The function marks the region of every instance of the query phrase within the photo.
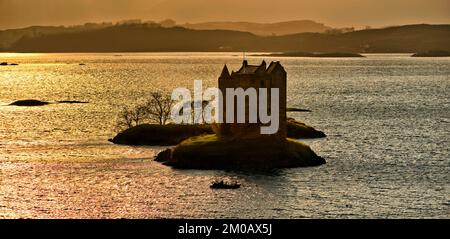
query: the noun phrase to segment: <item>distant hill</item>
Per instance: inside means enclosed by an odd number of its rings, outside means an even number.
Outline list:
[[[331,28],[319,23],[307,20],[300,21],[295,21],[265,24],[263,23],[237,22],[212,22],[193,24],[188,24],[181,26],[185,28],[201,30],[229,30],[249,32],[259,35],[283,35],[295,33],[312,32],[324,32],[331,29]],[[23,37],[30,38],[48,35],[67,33],[73,33],[100,29],[114,26],[135,24],[140,25],[145,25],[148,27],[155,27],[159,26],[164,27],[176,27],[176,22],[170,19],[168,19],[157,23],[149,21],[144,23],[139,20],[128,20],[120,22],[116,24],[110,23],[88,23],[83,25],[66,27],[62,26],[33,26],[25,28],[5,30],[0,31],[0,49],[8,48]]]
[[[450,25],[433,25],[422,24],[418,25],[412,25],[398,26],[379,29],[370,29],[338,34],[325,34],[311,33],[297,34],[285,36],[281,36],[276,39],[277,42],[285,44],[283,48],[292,49],[296,49],[293,51],[318,52],[343,52],[366,53],[407,53],[422,52],[437,49],[446,50],[450,50]]]
[[[205,30],[203,31],[191,30],[179,27],[166,28],[162,27],[151,27],[140,25],[127,25],[110,27],[101,29],[74,33],[65,33],[31,37],[25,37],[13,44],[8,50],[15,52],[136,52],[185,51],[222,51],[234,49],[241,44],[248,45],[259,37],[250,33],[218,30]]]
[[[33,26],[25,28],[17,29],[4,30],[0,31],[0,48],[7,48],[19,40],[24,37],[30,38],[35,37],[47,35],[66,33],[81,32],[89,30],[94,30],[112,26],[112,23],[95,24],[97,23],[88,23],[83,25],[77,26],[68,27],[60,26]]]
[[[45,35],[39,34],[31,36],[24,36],[5,50],[16,52],[120,52],[191,51],[244,51],[279,52],[339,52],[368,53],[403,53],[424,52],[436,49],[450,51],[450,25],[412,25],[392,27],[381,29],[373,29],[342,33],[303,33],[279,36],[260,36],[246,32],[223,30],[195,30],[178,27],[163,27],[159,25],[139,24],[126,24],[79,31],[65,32]]]
[[[310,20],[299,20],[295,21],[290,21],[274,23],[264,23],[242,22],[209,22],[190,24],[181,25],[181,26],[189,29],[200,30],[228,30],[249,32],[258,35],[262,36],[281,35],[286,35],[290,34],[310,32],[317,33],[322,33],[332,29],[332,28],[320,23],[315,22]]]

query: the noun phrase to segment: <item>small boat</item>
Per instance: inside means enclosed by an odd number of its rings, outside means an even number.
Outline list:
[[[210,186],[210,188],[215,189],[236,189],[240,188],[241,185],[239,183],[235,182],[225,182],[222,180],[218,181],[214,181]]]

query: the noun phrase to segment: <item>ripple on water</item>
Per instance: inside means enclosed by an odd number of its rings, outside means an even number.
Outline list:
[[[289,113],[294,117],[326,132],[329,138],[305,141],[329,163],[317,168],[279,170],[264,173],[260,172],[173,170],[150,160],[162,148],[132,147],[111,145],[106,140],[114,135],[115,117],[123,105],[131,104],[155,89],[171,89],[175,87],[192,87],[192,80],[202,79],[205,86],[214,86],[224,61],[234,69],[240,66],[240,57],[225,53],[193,54],[124,54],[120,59],[109,54],[54,54],[5,56],[8,61],[21,63],[18,67],[1,69],[0,76],[0,167],[1,174],[0,195],[0,218],[271,218],[449,218],[449,127],[445,127],[450,118],[448,95],[450,87],[450,59],[412,59],[404,55],[371,55],[363,59],[319,59],[297,58],[281,59],[288,72],[288,106],[311,109],[312,113]],[[82,105],[55,104],[39,107],[11,107],[1,106],[20,99],[35,99],[48,101],[75,100],[90,102]],[[243,184],[240,190],[210,190],[209,182],[222,177],[237,179]],[[250,62],[261,61],[261,57],[249,57]],[[78,62],[87,62],[86,66],[80,67]]]

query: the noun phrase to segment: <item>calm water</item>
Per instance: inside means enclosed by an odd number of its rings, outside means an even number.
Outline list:
[[[230,64],[232,69],[238,69],[242,59],[241,54],[177,54],[166,54],[56,54],[28,55],[0,54],[0,61],[17,62],[20,66],[0,66],[0,218],[250,218],[450,218],[450,58],[417,59],[402,55],[370,55],[364,59],[336,59],[280,58],[288,73],[288,90],[289,106],[312,109],[313,113],[297,113],[290,115],[328,133],[328,139],[305,141],[319,154],[327,159],[328,164],[315,168],[304,168],[274,171],[270,173],[251,173],[218,171],[174,170],[152,161],[153,156],[162,148],[115,146],[106,141],[114,135],[115,117],[122,106],[135,102],[154,89],[170,90],[179,86],[192,88],[193,80],[204,80],[204,86],[214,86],[224,63]],[[41,107],[15,107],[6,105],[16,100],[29,98],[48,101],[78,100],[91,102],[83,105],[53,104]],[[208,184],[217,177],[237,178],[243,185],[242,189],[231,191],[212,191]],[[249,57],[251,64],[259,63],[263,58]]]

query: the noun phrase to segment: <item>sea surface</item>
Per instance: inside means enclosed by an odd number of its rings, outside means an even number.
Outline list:
[[[316,58],[265,58],[266,61],[279,60],[288,72],[288,106],[310,109],[312,113],[292,113],[291,116],[325,132],[329,136],[325,139],[303,141],[329,162],[321,167],[291,169],[260,172],[175,170],[153,161],[153,157],[164,147],[134,147],[114,145],[106,141],[118,132],[115,126],[118,112],[125,106],[135,104],[157,89],[170,91],[177,87],[193,88],[193,80],[203,80],[204,87],[216,86],[218,77],[225,62],[232,69],[237,70],[242,62],[242,53],[199,53],[7,54],[0,54],[0,60],[20,64],[16,66],[0,66],[0,218],[445,218],[450,219],[450,58],[412,58],[407,54],[376,54],[361,58],[320,59]],[[11,102],[23,99],[35,99],[52,102],[64,100],[88,101],[88,104],[54,104],[38,107],[24,107],[8,106]],[[236,179],[242,183],[242,189],[220,191],[210,189],[209,184],[216,178]],[[259,64],[264,58],[247,56],[250,64]]]

